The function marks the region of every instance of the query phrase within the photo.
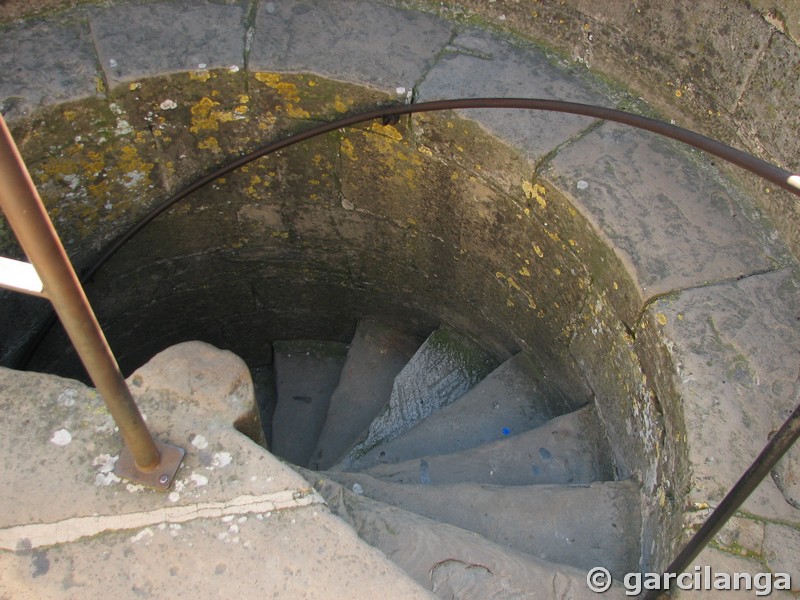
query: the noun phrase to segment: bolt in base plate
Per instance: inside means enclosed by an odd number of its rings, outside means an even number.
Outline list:
[[[123,447],[114,469],[115,474],[120,477],[150,487],[159,491],[165,491],[171,487],[172,483],[185,454],[185,450],[179,447],[153,440],[160,454],[161,459],[159,464],[154,469],[145,471],[139,468],[127,447]]]

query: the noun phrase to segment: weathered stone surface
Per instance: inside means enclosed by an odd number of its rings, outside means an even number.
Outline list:
[[[800,62],[800,47],[785,35],[774,34],[770,36],[757,67],[752,70],[750,79],[741,89],[741,95],[736,104],[734,113],[744,136],[758,136],[759,143],[769,158],[796,173],[800,170],[800,159],[786,154],[797,142],[792,133],[800,129],[800,117],[795,110],[787,109],[796,103],[800,92],[800,83],[797,76]]]
[[[410,459],[450,453],[502,439],[506,430],[509,435],[515,435],[545,424],[550,419],[576,408],[572,403],[578,400],[565,397],[548,379],[529,353],[522,352],[507,360],[454,403],[433,414],[402,435],[377,446],[351,465],[351,469],[363,469],[379,463],[394,463]]]
[[[400,86],[410,92],[451,36],[452,24],[426,14],[393,8],[374,2],[355,2],[348,0],[329,0],[323,3],[306,0],[295,0],[287,2],[259,2],[254,36],[249,58],[250,69],[286,71],[307,71],[335,79],[357,83],[365,83],[394,92]]]
[[[96,58],[89,34],[89,29],[85,21],[74,16],[60,21],[33,21],[4,28],[0,37],[0,110],[6,120],[11,121],[29,114],[33,109],[43,106],[94,95],[101,91],[97,89]]]
[[[310,467],[317,470],[329,468],[342,458],[365,433],[371,422],[389,402],[395,377],[409,361],[419,346],[419,342],[414,338],[370,320],[360,320],[347,353],[347,357],[335,390],[331,396],[325,422],[310,460]]]
[[[307,340],[295,340],[287,342],[277,342],[273,344],[277,394],[277,403],[272,422],[273,428],[272,453],[297,465],[306,466],[313,452],[327,415],[331,396],[337,386],[348,348],[344,343]]]
[[[504,428],[501,435],[511,435],[472,449],[404,461],[396,464],[379,464],[363,471],[367,475],[395,483],[439,485],[467,482],[498,485],[580,484],[613,479],[613,471],[604,431],[592,407],[586,407],[572,413],[553,419],[546,424],[533,430],[512,435]],[[449,432],[440,430],[431,433],[446,444]],[[380,446],[373,451],[391,446],[391,442],[385,446]]]
[[[0,448],[5,459],[0,466],[0,585],[1,597],[26,598],[62,597],[66,591],[79,585],[81,597],[135,598],[145,595],[191,599],[213,592],[249,598],[262,594],[283,598],[322,597],[374,598],[377,593],[398,598],[431,598],[375,550],[363,544],[341,520],[333,517],[303,478],[234,429],[239,419],[253,405],[252,387],[246,367],[236,356],[201,343],[187,343],[161,353],[130,378],[130,385],[155,437],[184,447],[186,455],[169,493],[156,492],[119,479],[113,472],[120,441],[112,419],[95,391],[77,382],[46,375],[0,369],[0,407],[4,416]]]
[[[471,29],[457,35],[419,86],[417,94],[417,101],[471,97],[546,98],[593,104],[608,104],[607,100],[592,91],[576,77],[552,65],[542,52],[530,47],[520,48],[483,31]],[[465,115],[477,120],[491,132],[523,151],[530,159],[538,160],[564,142],[592,125],[592,120],[585,117],[534,111],[485,109],[465,111]]]
[[[108,514],[109,507],[124,512],[139,512],[144,504],[163,506],[183,506],[198,502],[225,502],[227,478],[235,469],[239,478],[248,482],[248,493],[255,495],[269,494],[302,487],[302,483],[289,469],[277,468],[266,478],[261,468],[275,460],[236,430],[236,423],[251,416],[254,409],[252,385],[246,366],[237,356],[202,343],[188,343],[165,351],[135,373],[128,382],[155,438],[183,447],[188,453],[177,476],[172,498],[121,481],[111,472],[122,444],[111,417],[97,393],[79,382],[31,373],[21,373],[5,369],[1,371],[6,434],[2,436],[3,480],[18,482],[0,491],[0,528],[29,523],[56,522],[66,518]],[[23,501],[19,501],[21,490],[38,490]],[[24,397],[37,398],[37,402],[18,402]],[[59,446],[53,439],[71,442]],[[52,502],[55,494],[62,500]]]
[[[776,590],[768,583],[767,576],[763,575],[758,587],[754,583],[754,577],[758,574],[769,573],[769,569],[758,558],[747,558],[720,551],[712,547],[706,547],[694,561],[693,567],[686,570],[694,575],[695,569],[699,569],[700,583],[701,590],[681,590],[679,597],[693,600],[718,598],[721,596],[745,599],[751,599],[755,597],[757,592],[764,596],[769,589],[771,593],[768,597],[783,600],[789,600],[797,596],[788,591]],[[729,589],[714,589],[717,574],[723,574],[720,584],[724,586],[725,574],[732,579],[736,573],[750,575],[751,589],[747,591],[745,580],[740,580],[739,590],[732,587],[732,581]],[[706,565],[711,568],[711,580],[704,578]],[[711,589],[704,589],[707,584]]]
[[[101,66],[111,87],[122,82],[173,72],[225,68],[241,69],[244,64],[246,2],[220,4],[209,2],[164,2],[152,4],[121,4],[89,12],[92,32]]]
[[[643,298],[723,279],[748,275],[771,267],[775,260],[785,260],[785,251],[781,245],[767,239],[759,226],[753,223],[756,217],[748,199],[718,176],[710,166],[679,148],[677,144],[657,138],[651,134],[622,128],[618,125],[606,124],[561,151],[552,162],[552,175],[560,188],[569,192],[575,203],[609,241],[635,274]]]
[[[771,571],[775,573],[785,573],[790,576],[792,583],[792,591],[800,593],[800,565],[796,559],[800,554],[800,529],[792,528],[772,523],[766,525],[764,541],[764,557]]]
[[[617,577],[637,569],[641,528],[639,489],[632,481],[612,482],[570,486],[544,485],[503,487],[467,483],[441,486],[403,485],[383,482],[363,474],[335,473],[323,473],[351,490],[356,483],[366,496],[444,523],[475,532],[496,543],[542,559],[585,569],[601,566],[607,568]]]
[[[395,438],[446,405],[450,404],[466,393],[485,377],[496,364],[493,358],[469,338],[447,327],[442,327],[430,335],[395,379],[388,405],[371,423],[366,439],[355,446],[343,462],[348,465],[382,442]]]
[[[692,290],[658,301],[652,308],[656,320],[672,345],[677,378],[682,384],[692,482],[690,501],[717,504],[758,455],[772,432],[779,427],[795,405],[800,345],[800,323],[797,319],[800,297],[797,270],[785,269],[734,282]],[[774,481],[767,478],[744,504],[744,510],[758,516],[800,524],[800,510],[787,503]]]
[[[322,506],[311,509],[199,518],[183,523],[164,523],[43,549],[0,553],[0,594],[10,598],[58,598],[77,593],[84,598],[116,598],[165,597],[187,600],[210,596],[219,597],[257,598],[264,595],[282,600],[345,598],[364,600],[377,597],[397,599],[433,600],[434,596],[412,581],[384,556],[358,539],[352,529]]]
[[[796,443],[784,456],[772,472],[772,477],[788,503],[798,509],[800,509],[800,447]]]
[[[307,479],[313,483],[335,513],[355,528],[361,538],[387,555],[416,581],[439,597],[464,599],[477,598],[492,600],[524,600],[534,595],[545,600],[590,599],[597,596],[585,586],[585,572],[562,564],[548,563],[490,541],[472,532],[427,518],[356,494],[328,479],[322,479],[317,473],[303,472]],[[619,586],[614,586],[605,595],[611,598],[624,597]]]

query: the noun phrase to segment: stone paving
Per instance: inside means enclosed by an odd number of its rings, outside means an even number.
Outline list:
[[[690,496],[692,517],[705,515],[721,498],[798,401],[800,361],[800,268],[749,200],[713,172],[712,161],[647,134],[578,117],[472,110],[468,115],[523,152],[600,232],[627,269],[633,284],[608,287],[616,318],[631,331],[646,328],[668,348],[676,370],[665,374],[682,398],[692,479]],[[410,90],[418,101],[461,96],[532,96],[614,105],[589,79],[548,60],[539,50],[434,17],[373,2],[339,0],[322,3],[294,0],[273,2],[119,4],[103,8],[90,7],[8,26],[0,36],[0,109],[11,122],[41,107],[76,98],[103,97],[109,87],[165,73],[217,68],[305,72],[373,87],[403,96]],[[85,455],[67,460],[62,469],[50,462],[28,474],[7,464],[3,500],[4,528],[90,516],[106,505],[147,512],[143,505],[164,506],[163,498],[144,492],[128,492],[117,482],[112,503],[91,480],[72,487],[69,475],[109,451],[110,438]],[[753,569],[794,570],[794,587],[800,586],[800,575],[785,549],[797,547],[800,536],[800,510],[790,505],[773,480],[766,480],[744,507],[738,528],[709,556],[739,554],[754,530],[760,547],[735,560]],[[0,594],[25,598],[20,589],[48,589],[46,572],[58,573],[68,559],[61,546],[51,551],[26,546],[25,537],[7,542]],[[81,542],[92,557],[125,546],[163,548],[175,529],[169,517],[127,536]],[[378,584],[382,576],[401,582],[404,577],[352,539],[361,554],[347,569],[368,589],[390,589]],[[282,520],[274,535],[285,536],[285,514],[302,509],[301,525],[325,519],[325,527],[308,526],[346,538],[348,533],[320,507],[279,511]],[[25,375],[19,380],[65,405],[68,386]],[[272,498],[271,494],[300,487],[302,481],[275,464],[271,467],[294,483],[240,491]],[[202,519],[193,522],[191,535],[211,541],[215,534],[233,535],[216,522]],[[50,503],[50,494],[31,494],[45,475],[68,502]],[[231,429],[221,439],[220,451],[247,446]],[[217,473],[197,462],[195,474],[209,480],[208,492]],[[47,441],[56,430],[31,438],[49,451],[60,448]],[[251,513],[242,529],[267,527]],[[282,560],[266,542],[258,542],[272,561]],[[361,560],[376,560],[377,569],[355,567]],[[425,596],[410,585],[399,597]],[[88,435],[89,430],[75,422],[72,435]],[[225,494],[215,499],[223,508],[233,496]],[[5,456],[21,462],[23,458],[7,449]],[[186,480],[189,491],[197,492],[197,481]],[[83,499],[87,485],[96,501]],[[27,427],[5,421],[11,431]],[[96,477],[109,475],[98,463]],[[576,343],[576,360],[586,358]],[[250,449],[268,463],[270,456]],[[220,560],[217,569],[233,568]]]
[[[378,552],[362,542],[344,522],[333,516],[306,481],[233,427],[255,407],[249,371],[240,358],[202,343],[191,342],[165,350],[127,380],[156,438],[182,447],[188,452],[168,495],[120,479],[112,472],[121,445],[111,417],[95,391],[75,381],[50,376],[0,369],[0,405],[5,416],[3,424],[0,508],[0,599],[168,597],[374,598],[378,594],[399,599],[432,597]],[[19,403],[22,397],[36,401]]]

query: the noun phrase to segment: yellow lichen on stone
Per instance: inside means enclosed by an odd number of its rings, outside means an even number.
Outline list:
[[[342,140],[341,147],[342,152],[351,160],[355,161],[358,160],[356,155],[354,146],[349,139],[346,138]]]
[[[661,313],[656,313],[655,317],[658,323],[663,326],[667,324],[667,318],[665,314]]]
[[[194,71],[189,72],[190,79],[195,81],[206,82],[215,76],[211,72],[204,70]]]
[[[388,137],[396,141],[401,141],[403,138],[403,134],[391,125],[384,125],[377,123],[373,123],[369,129],[374,132]]]
[[[342,101],[339,95],[336,95],[334,101],[334,108],[337,112],[342,113],[347,112],[348,108],[347,104]]]
[[[419,145],[417,148],[418,151],[423,154],[429,157],[433,157],[433,152],[427,147],[423,145]]]
[[[547,207],[547,203],[544,197],[547,191],[545,187],[537,183],[535,184],[527,180],[523,180],[522,184],[522,188],[526,198],[535,200],[543,210]]]
[[[218,141],[214,136],[208,136],[203,140],[198,143],[198,149],[205,150],[217,151],[221,151]]]
[[[192,115],[192,124],[189,130],[193,133],[199,133],[203,131],[215,131],[219,130],[219,124],[232,121],[236,118],[233,112],[215,110],[213,109],[221,104],[208,97],[206,95],[189,109]]]
[[[529,277],[531,276],[531,272],[525,267],[523,267],[519,269],[519,274],[525,277]]]
[[[148,163],[142,160],[136,148],[127,144],[122,148],[119,162],[117,168],[125,173],[141,173],[148,177],[154,166],[154,163]]]
[[[287,115],[291,118],[306,119],[311,117],[310,113],[303,109],[296,107],[291,103],[286,103],[286,111]]]
[[[532,244],[534,251],[540,258],[544,258],[544,254],[543,252],[539,246],[535,244]]]

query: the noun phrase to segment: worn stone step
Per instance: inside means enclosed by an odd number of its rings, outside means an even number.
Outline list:
[[[300,466],[307,466],[326,417],[330,398],[337,384],[346,357],[347,345],[339,342],[307,340],[277,341],[273,345],[276,378],[277,402],[272,423],[272,453]]]
[[[365,439],[357,444],[345,458],[343,464],[348,465],[377,445],[398,436],[441,408],[453,402],[471,389],[494,369],[496,362],[492,356],[481,348],[469,337],[445,326],[430,335],[395,379],[388,405],[371,423]]]
[[[380,550],[417,582],[431,591],[439,598],[450,600],[524,600],[534,597],[541,600],[596,599],[596,595],[587,588],[585,572],[566,565],[547,562],[502,546],[470,531],[425,517],[355,493],[332,480],[310,471],[300,471],[325,499],[331,510],[353,527],[361,539]],[[625,595],[618,586],[613,586],[603,597],[621,598]]]
[[[413,337],[396,331],[371,320],[364,320],[359,323],[349,348],[337,387],[330,399],[326,420],[321,432],[310,462],[311,469],[327,469],[343,457],[363,436],[372,421],[386,405],[390,397],[394,379],[411,358],[420,345],[419,341]]]
[[[505,487],[471,483],[432,486],[389,483],[361,473],[326,472],[326,476],[353,490],[372,498],[429,518],[474,532],[500,545],[546,560],[588,570],[594,567],[606,567],[616,578],[638,569],[641,524],[639,487],[632,481],[619,481],[577,485],[542,485]]]
[[[593,406],[589,406],[557,418],[538,428],[459,452],[410,460],[394,464],[378,464],[364,471],[368,475],[394,483],[440,485],[467,482],[500,485],[567,484],[580,484],[613,479],[613,468],[605,435]]]
[[[432,415],[404,434],[374,448],[348,465],[342,465],[348,470],[361,470],[379,463],[393,463],[411,459],[454,452],[478,446],[543,425],[552,418],[580,408],[546,379],[533,357],[528,352],[521,352],[506,361],[456,402]]]

